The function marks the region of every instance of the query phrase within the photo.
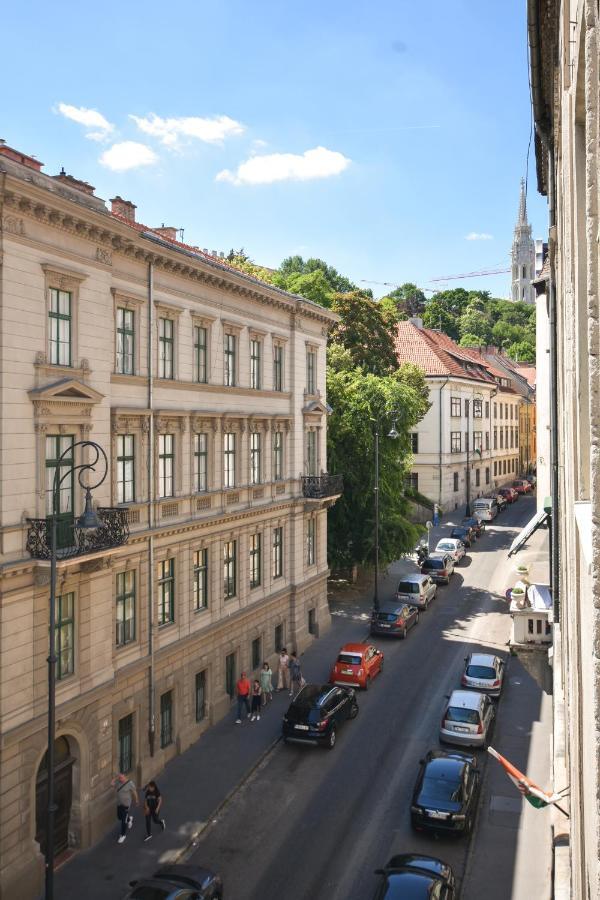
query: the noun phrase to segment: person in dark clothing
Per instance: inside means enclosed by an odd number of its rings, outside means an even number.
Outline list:
[[[144,808],[146,827],[146,836],[143,841],[149,841],[152,837],[151,826],[152,820],[155,824],[159,824],[164,832],[166,825],[165,818],[159,818],[159,813],[162,806],[162,795],[155,781],[150,780],[144,789]]]

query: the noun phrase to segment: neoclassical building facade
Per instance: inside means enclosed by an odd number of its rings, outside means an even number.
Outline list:
[[[255,672],[284,645],[302,650],[328,625],[326,511],[341,491],[340,479],[326,474],[325,354],[328,329],[337,319],[331,312],[232,269],[223,260],[178,242],[173,228],[152,229],[136,221],[135,205],[116,196],[109,211],[90,185],[66,175],[47,176],[38,161],[0,144],[1,268],[0,322],[0,766],[3,802],[0,808],[0,897],[36,897],[41,883],[45,831],[49,549],[48,516],[52,509],[52,483],[58,467],[61,484],[58,521],[56,786],[58,805],[54,838],[57,853],[91,845],[113,821],[112,774],[124,770],[141,784],[229,712],[239,671]],[[84,490],[68,469],[87,461],[81,441],[98,442],[108,457],[108,476],[93,498],[105,525],[94,543],[83,541],[73,521],[83,508]]]

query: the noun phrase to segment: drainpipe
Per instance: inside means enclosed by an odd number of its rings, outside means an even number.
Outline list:
[[[442,395],[443,389],[447,384],[451,376],[447,376],[445,380],[441,385],[439,389],[439,499],[438,503],[441,510],[443,509],[442,496],[443,472],[443,410]]]
[[[558,385],[556,292],[554,266],[554,250],[551,250],[549,289],[550,362],[551,377],[550,382],[551,461],[551,500],[552,504],[551,523],[551,538],[552,550],[550,564],[550,583],[553,599],[555,621],[561,622],[560,611],[559,535],[558,505],[559,496],[558,431]],[[552,147],[548,145],[548,179],[549,221],[551,234],[556,229],[555,214],[555,197],[554,152]]]
[[[147,362],[148,376],[147,380],[149,420],[147,460],[148,506],[148,528],[149,532],[148,547],[148,705],[149,709],[148,728],[148,739],[150,756],[154,757],[156,728],[154,648],[155,627],[154,618],[154,549],[155,503],[154,419],[153,364],[154,360],[153,347],[154,322],[153,287],[153,262],[148,262],[148,335],[147,339],[148,355]]]

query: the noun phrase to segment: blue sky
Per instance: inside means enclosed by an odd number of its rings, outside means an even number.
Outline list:
[[[425,288],[432,277],[507,265],[530,129],[524,0],[438,0],[425,4],[395,0],[295,0],[144,2],[106,2],[91,7],[59,1],[52,4],[9,4],[3,12],[3,70],[13,75],[0,100],[1,135],[9,144],[42,160],[49,175],[60,169],[94,184],[98,195],[106,199],[119,194],[137,204],[138,219],[154,227],[163,223],[185,229],[184,241],[218,251],[243,246],[255,261],[274,267],[287,255],[319,256],[356,281],[416,282]],[[546,202],[536,194],[533,147],[530,156],[528,204],[535,237],[546,235]],[[508,275],[449,282],[507,295]]]

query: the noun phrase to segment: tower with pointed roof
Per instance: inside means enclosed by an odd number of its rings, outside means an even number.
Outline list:
[[[511,296],[512,300],[535,304],[535,291],[532,284],[535,274],[535,244],[532,238],[532,230],[527,218],[525,182],[522,178],[521,183],[518,218],[514,231],[512,250],[512,273]]]

